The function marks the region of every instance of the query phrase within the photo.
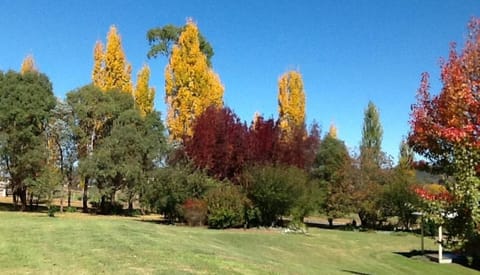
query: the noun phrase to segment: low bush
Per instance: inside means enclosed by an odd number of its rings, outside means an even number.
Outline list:
[[[55,213],[59,211],[57,210],[59,210],[57,206],[54,206],[52,205],[48,207],[47,215],[50,217],[55,217]]]
[[[221,229],[235,227],[239,227],[245,225],[248,218],[247,210],[249,209],[249,203],[245,194],[240,191],[238,187],[230,184],[225,184],[212,190],[207,194],[206,199],[208,206],[208,223],[209,227],[214,228]]]
[[[65,211],[69,213],[73,213],[77,212],[77,208],[75,207],[69,206],[71,207],[67,207]]]
[[[182,208],[182,213],[183,217],[189,226],[200,226],[204,225],[207,219],[207,205],[205,201],[200,199],[190,198],[183,203]]]
[[[279,218],[285,215],[291,214],[294,209],[302,202],[304,202],[304,195],[307,190],[308,177],[304,171],[295,167],[285,166],[258,166],[250,169],[246,172],[242,183],[245,187],[247,191],[248,197],[252,202],[254,207],[258,209],[260,216],[260,224],[266,226],[276,225]],[[299,209],[294,214],[299,216],[303,216],[311,209]]]

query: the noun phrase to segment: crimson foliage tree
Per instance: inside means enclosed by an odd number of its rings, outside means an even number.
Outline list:
[[[247,128],[240,120],[234,112],[228,108],[221,108],[209,107],[195,122],[193,130],[194,134],[191,138],[187,138],[185,142],[185,150],[187,154],[192,160],[195,165],[200,168],[206,169],[208,174],[222,180],[227,179],[235,181],[241,172],[248,159]]]
[[[257,118],[248,129],[244,122],[243,124],[233,111],[228,108],[220,108],[210,107],[194,122],[193,137],[185,139],[185,152],[197,168],[205,169],[209,175],[221,180],[226,179],[236,182],[245,167],[255,165],[274,165],[279,164],[293,166],[303,169],[311,168],[319,142],[319,133],[318,126],[314,123],[309,135],[303,127],[296,128],[292,133],[292,138],[288,140],[281,140],[280,135],[280,129],[277,122],[272,119],[265,120],[261,117]]]

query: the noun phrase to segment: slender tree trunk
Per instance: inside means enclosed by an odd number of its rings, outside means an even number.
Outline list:
[[[71,195],[72,195],[71,193],[70,184],[68,185],[67,198],[67,206],[70,207],[71,207]]]
[[[30,211],[33,211],[33,193],[30,193],[29,196],[29,205]]]
[[[83,204],[83,211],[84,213],[88,213],[88,185],[89,177],[85,177],[85,180],[83,190],[83,198],[82,196]]]
[[[19,191],[19,195],[21,203],[21,211],[25,211],[27,207],[27,195],[26,188],[21,188]]]
[[[64,185],[62,184],[61,190],[60,205],[60,212],[63,213],[64,195],[65,194],[64,191]]]
[[[128,202],[128,211],[131,212],[133,211],[133,202],[131,198],[130,198]]]
[[[14,209],[17,210],[18,204],[18,200],[17,191],[13,191],[12,194],[13,192],[12,196],[13,194],[12,200],[13,198]]]

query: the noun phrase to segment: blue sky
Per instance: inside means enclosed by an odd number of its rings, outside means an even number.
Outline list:
[[[96,40],[104,40],[110,25],[116,24],[122,37],[124,50],[136,73],[145,62],[150,65],[152,72],[151,84],[157,88],[156,109],[165,114],[163,75],[166,59],[147,60],[146,55],[149,47],[145,36],[148,29],[171,23],[183,26],[187,17],[192,17],[214,48],[213,66],[225,86],[225,101],[243,120],[250,121],[257,110],[267,117],[277,117],[277,82],[280,75],[288,70],[297,69],[302,73],[306,92],[308,121],[317,120],[325,134],[332,122],[338,126],[340,136],[352,150],[359,146],[364,109],[370,99],[378,106],[384,131],[383,150],[397,158],[399,142],[408,132],[410,105],[414,102],[422,71],[430,71],[434,93],[439,90],[439,59],[448,55],[449,43],[456,40],[461,45],[466,35],[466,24],[472,16],[480,16],[480,2],[473,0],[437,0],[373,1],[362,0],[300,1],[211,1],[207,0],[187,1],[18,1],[0,1],[0,70],[18,69],[26,54],[33,54],[39,68],[51,78],[56,96],[63,98],[67,92],[89,83],[91,76],[93,47]]]

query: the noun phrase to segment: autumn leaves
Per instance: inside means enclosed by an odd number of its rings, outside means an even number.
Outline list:
[[[200,33],[197,26],[192,20],[188,20],[183,28],[176,27],[171,34],[171,27],[161,29],[162,34],[167,32],[168,39],[163,37],[165,45],[175,40],[165,52],[169,60],[165,70],[165,101],[167,105],[166,121],[169,133],[170,140],[179,142],[193,136],[193,122],[209,107],[223,108],[223,101],[224,87],[219,77],[213,70],[205,49],[206,41]],[[106,47],[99,41],[95,44],[92,77],[93,84],[103,91],[118,90],[132,94],[139,110],[144,115],[152,111],[154,102],[155,90],[149,86],[150,70],[146,64],[138,73],[136,85],[132,84],[131,76],[132,68],[126,59],[121,43],[121,39],[115,26],[112,26],[107,36]],[[295,127],[304,127],[305,117],[305,98],[302,78],[299,72],[291,71],[280,77],[278,98],[279,110],[279,123],[285,137],[291,136]]]
[[[131,78],[132,67],[126,59],[122,46],[120,37],[115,26],[111,26],[108,34],[105,50],[102,42],[97,41],[94,48],[94,62],[92,74],[92,83],[104,92],[114,90],[118,90],[123,92],[130,93],[135,100],[137,106],[143,116],[153,111],[155,90],[149,86],[150,70],[148,66],[144,65],[138,74],[136,87],[134,89]]]

